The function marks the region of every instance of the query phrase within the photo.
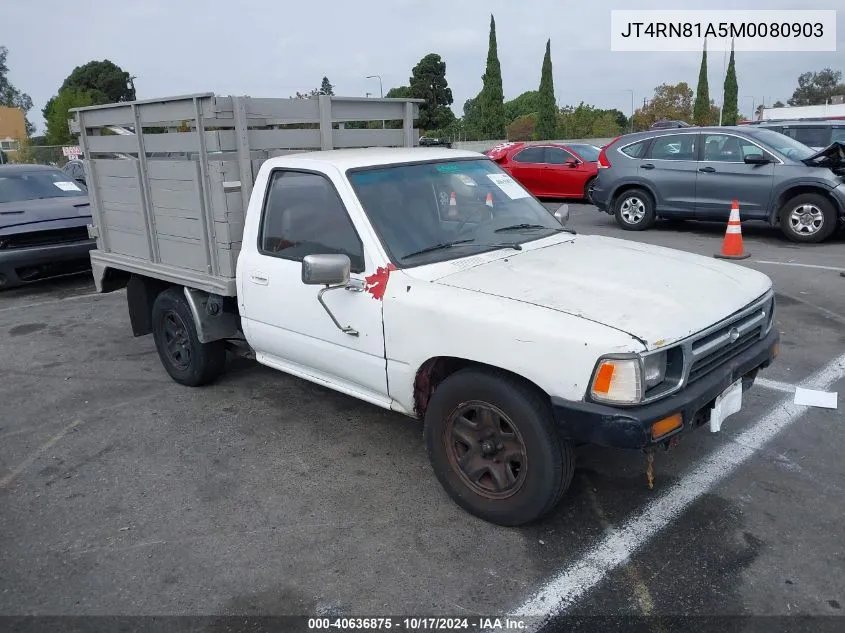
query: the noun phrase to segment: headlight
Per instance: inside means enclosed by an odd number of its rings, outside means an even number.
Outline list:
[[[630,358],[620,359],[606,358],[599,361],[591,385],[590,393],[593,399],[600,402],[627,404],[637,404],[642,398],[643,392],[641,366],[639,358]]]
[[[666,378],[667,358],[666,351],[648,355],[643,359],[644,363],[644,374],[646,390],[660,384]]]

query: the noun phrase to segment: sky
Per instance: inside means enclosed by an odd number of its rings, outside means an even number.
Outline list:
[[[414,65],[427,53],[439,53],[447,64],[447,79],[454,95],[453,109],[461,116],[464,101],[480,92],[486,59],[490,13],[495,14],[505,99],[538,88],[546,40],[551,37],[555,92],[559,105],[586,103],[630,113],[632,89],[635,107],[652,94],[657,84],[685,81],[695,89],[701,56],[697,53],[610,51],[610,10],[615,9],[837,9],[837,52],[765,53],[738,53],[736,58],[741,112],[749,117],[754,103],[787,101],[802,72],[830,67],[845,72],[845,6],[841,0],[670,0],[597,0],[593,2],[566,2],[562,0],[453,0],[437,3],[427,0],[325,0],[321,2],[258,0],[242,3],[220,0],[87,0],[70,4],[63,0],[0,0],[1,21],[18,28],[0,30],[0,44],[8,47],[9,78],[16,87],[32,96],[35,106],[28,116],[43,131],[41,109],[75,67],[93,60],[109,59],[134,76],[138,99],[156,98],[202,92],[260,97],[286,97],[318,87],[325,74],[339,96],[379,96],[379,81],[365,76],[381,74],[384,90],[407,83]],[[709,69],[710,96],[720,102],[725,54],[710,50]]]

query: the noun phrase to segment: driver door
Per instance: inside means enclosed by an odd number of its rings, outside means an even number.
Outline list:
[[[376,267],[366,255],[361,240],[340,194],[324,174],[289,170],[276,170],[270,176],[269,189],[261,219],[257,248],[244,249],[239,256],[240,311],[247,340],[256,352],[257,360],[267,365],[337,389],[382,406],[390,406],[387,387],[381,302],[365,289],[366,277],[377,275]],[[323,287],[304,284],[301,279],[301,261],[307,254],[348,254],[351,262],[350,283],[358,289],[336,289],[324,293],[323,300],[341,325],[355,328],[358,336],[347,334],[337,327],[318,300],[318,294]],[[355,204],[351,193],[346,191],[347,203]]]

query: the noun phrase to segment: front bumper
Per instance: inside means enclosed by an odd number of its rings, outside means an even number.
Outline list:
[[[80,272],[90,268],[89,252],[96,247],[96,240],[90,239],[69,243],[0,250],[0,289],[10,288],[31,282],[75,272]]]
[[[659,401],[638,407],[621,408],[586,402],[572,402],[552,397],[553,412],[563,435],[576,444],[591,444],[614,448],[645,449],[687,432],[708,422],[710,411],[716,398],[733,383],[742,377],[745,390],[751,386],[758,370],[767,367],[775,357],[780,335],[774,326],[769,334],[752,346],[717,369],[699,379],[685,388]],[[682,426],[674,431],[656,439],[652,438],[651,428],[653,424],[676,413],[681,413],[683,422]]]

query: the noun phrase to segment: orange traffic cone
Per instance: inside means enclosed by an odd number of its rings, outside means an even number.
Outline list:
[[[488,192],[486,198],[485,204],[489,207],[493,207],[493,197],[491,192]]]
[[[457,211],[456,192],[451,192],[449,203],[448,217],[452,218],[456,218],[458,214]]]
[[[715,255],[716,258],[729,259],[745,259],[750,257],[750,253],[744,252],[741,230],[741,225],[738,200],[733,200],[729,220],[723,242],[721,253]]]

